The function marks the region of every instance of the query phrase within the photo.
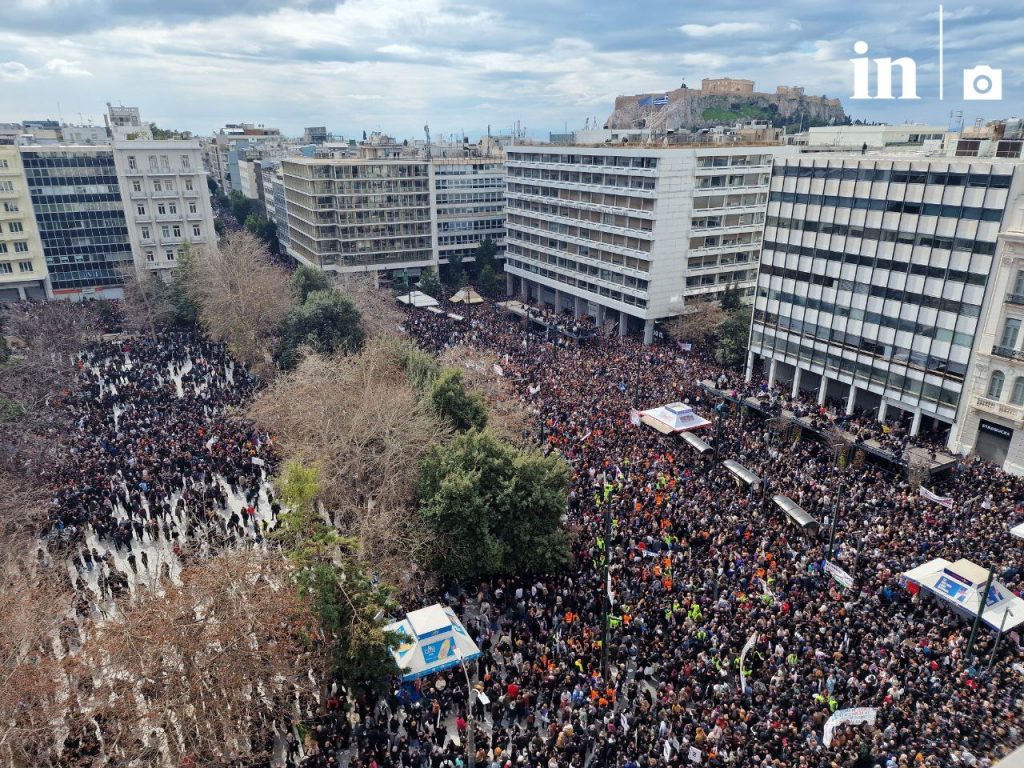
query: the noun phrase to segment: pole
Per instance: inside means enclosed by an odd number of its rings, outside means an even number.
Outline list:
[[[473,689],[466,665],[460,653],[459,661],[465,676],[467,685],[467,738],[466,742],[467,752],[467,764],[468,768],[475,768],[475,723],[472,708],[472,699]]]
[[[837,526],[837,522],[839,511],[839,500],[842,493],[842,486],[840,485],[833,507],[832,518],[830,522],[830,533],[828,549],[828,561],[832,562],[834,554],[834,546]]]
[[[602,655],[602,681],[607,686],[610,681],[609,674],[609,643],[610,601],[608,591],[610,575],[609,571],[611,542],[611,516],[610,499],[604,499],[604,534],[605,540],[602,594],[603,594]]]
[[[1006,621],[1009,610],[1007,607],[1004,611],[997,637],[986,671],[986,676],[990,671],[994,663],[994,662],[1005,626]]]
[[[638,403],[641,368],[641,356],[639,352],[636,357],[636,361],[633,400],[634,400],[633,407],[638,408]]]
[[[974,620],[965,655],[965,660],[969,663],[978,628],[981,622],[981,618],[985,608],[990,588],[994,577],[994,573],[993,569],[989,568],[988,578],[985,586],[984,591],[977,615]]]

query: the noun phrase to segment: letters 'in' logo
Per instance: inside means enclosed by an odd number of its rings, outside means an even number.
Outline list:
[[[901,75],[901,90],[900,99],[919,99],[916,89],[917,81],[915,60],[910,57],[902,57],[894,60],[887,57],[873,59],[877,69],[877,92],[873,97],[870,92],[870,81],[871,59],[864,56],[870,48],[866,41],[857,41],[853,47],[859,58],[850,59],[854,67],[854,88],[853,99],[881,99],[890,100],[895,98],[892,93],[893,73],[894,67],[899,67]]]

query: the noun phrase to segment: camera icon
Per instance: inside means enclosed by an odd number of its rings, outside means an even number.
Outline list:
[[[977,66],[963,70],[963,99],[968,100],[1002,100],[1002,70],[983,65]]]

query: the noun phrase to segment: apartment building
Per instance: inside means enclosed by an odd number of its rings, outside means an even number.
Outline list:
[[[434,262],[447,265],[450,255],[459,254],[466,263],[474,261],[474,251],[484,239],[489,238],[498,248],[497,258],[503,258],[505,239],[505,165],[503,156],[492,158],[472,157],[434,159],[431,164],[432,168],[434,213],[432,217],[436,224],[436,236],[434,244]]]
[[[732,285],[748,299],[753,291],[773,156],[795,150],[779,146],[649,147],[525,146],[508,147],[506,197],[506,271],[509,292],[576,315],[587,314],[599,321],[617,320],[620,334],[642,330],[646,343],[653,338],[655,320],[682,314],[687,301],[699,298],[717,299]]]
[[[905,421],[914,435],[925,429],[944,436],[964,406],[962,402],[1000,232],[1008,212],[1022,206],[1020,165],[1012,162],[859,154],[792,158],[777,161],[772,175],[748,357],[748,378],[758,366],[772,383],[788,383],[794,391],[815,393],[820,403],[830,399],[844,402],[846,411]]]
[[[113,145],[113,154],[128,225],[129,239],[138,270],[158,271],[173,268],[187,246],[200,247],[214,240],[213,214],[199,140],[167,140],[163,141],[116,141]]]
[[[42,243],[33,213],[32,201],[18,148],[12,145],[0,145],[0,302],[22,299],[40,299],[46,297],[48,276]]]
[[[284,158],[281,164],[287,210],[289,253],[300,262],[337,272],[411,269],[415,274],[421,268],[435,263],[432,230],[432,197],[431,165],[425,161],[409,159],[390,159]]]
[[[1024,475],[1024,335],[1020,330],[1024,321],[1024,209],[1019,198],[1007,212],[999,239],[987,297],[981,315],[974,354],[967,374],[959,417],[952,431],[949,443],[950,449],[965,454],[975,454],[1002,467],[1009,473]]]
[[[132,245],[112,148],[108,146],[45,145],[20,147],[21,157],[50,279],[52,294],[55,298],[120,297],[121,273],[132,268]]]

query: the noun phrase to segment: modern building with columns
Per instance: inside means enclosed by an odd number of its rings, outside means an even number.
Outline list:
[[[979,324],[990,283],[1000,230],[1022,205],[1021,165],[1013,161],[895,156],[882,154],[789,158],[777,162],[772,175],[747,364],[748,379],[758,367],[772,384],[787,383],[792,390],[842,402],[846,410],[906,421],[913,434],[930,429],[943,436],[964,412],[965,382],[977,347]]]
[[[646,342],[652,339],[656,320],[681,314],[687,300],[699,297],[718,298],[728,286],[737,286],[747,300],[752,296],[773,158],[780,153],[791,154],[794,148],[771,146],[632,147],[616,146],[521,146],[507,148],[506,225],[506,274],[508,292],[575,315],[589,314],[600,323],[616,320],[621,334],[642,331]]]

